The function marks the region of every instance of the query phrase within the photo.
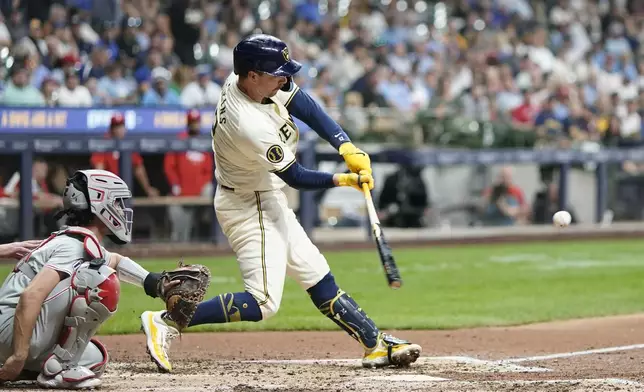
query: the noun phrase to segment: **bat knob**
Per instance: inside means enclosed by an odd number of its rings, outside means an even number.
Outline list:
[[[402,285],[402,281],[394,281],[389,284],[390,288],[395,289],[399,289]]]

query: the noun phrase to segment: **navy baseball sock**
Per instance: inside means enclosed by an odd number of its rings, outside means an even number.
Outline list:
[[[338,287],[332,274],[328,273],[323,279],[314,286],[307,290],[313,302],[321,312],[344,330],[351,336],[359,342],[367,349],[375,348],[378,343],[379,330],[375,324],[349,295],[344,292]]]
[[[254,297],[249,292],[240,292],[236,293],[229,293],[221,294],[209,300],[199,304],[191,321],[189,326],[193,326],[202,324],[223,323],[242,321],[260,321],[262,318],[261,310]]]

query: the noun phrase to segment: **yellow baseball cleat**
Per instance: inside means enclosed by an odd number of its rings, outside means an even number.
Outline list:
[[[157,366],[161,372],[172,372],[172,367],[169,358],[168,353],[172,339],[179,335],[178,330],[165,322],[162,317],[165,311],[146,311],[141,316],[141,330],[146,334],[146,341],[147,351],[153,361]]]
[[[386,334],[381,333],[378,338],[378,343],[375,348],[365,352],[362,362],[363,367],[369,368],[390,366],[405,367],[409,366],[418,359],[422,350],[420,345],[411,343]]]

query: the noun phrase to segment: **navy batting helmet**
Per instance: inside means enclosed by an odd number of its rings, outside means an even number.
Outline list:
[[[290,77],[299,71],[302,65],[298,62],[291,59],[288,47],[282,40],[270,35],[260,34],[245,38],[237,44],[233,51],[234,69],[235,74],[244,74],[250,71],[262,72],[275,76],[281,76]]]

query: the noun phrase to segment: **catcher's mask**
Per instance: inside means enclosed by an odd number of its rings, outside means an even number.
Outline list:
[[[131,233],[133,218],[133,210],[125,207],[124,200],[133,197],[127,185],[120,177],[106,170],[80,170],[68,179],[63,196],[64,210],[59,213],[60,218],[65,215],[77,224],[87,224],[92,215],[98,217],[113,234],[107,236],[117,244],[123,244],[131,242]]]

